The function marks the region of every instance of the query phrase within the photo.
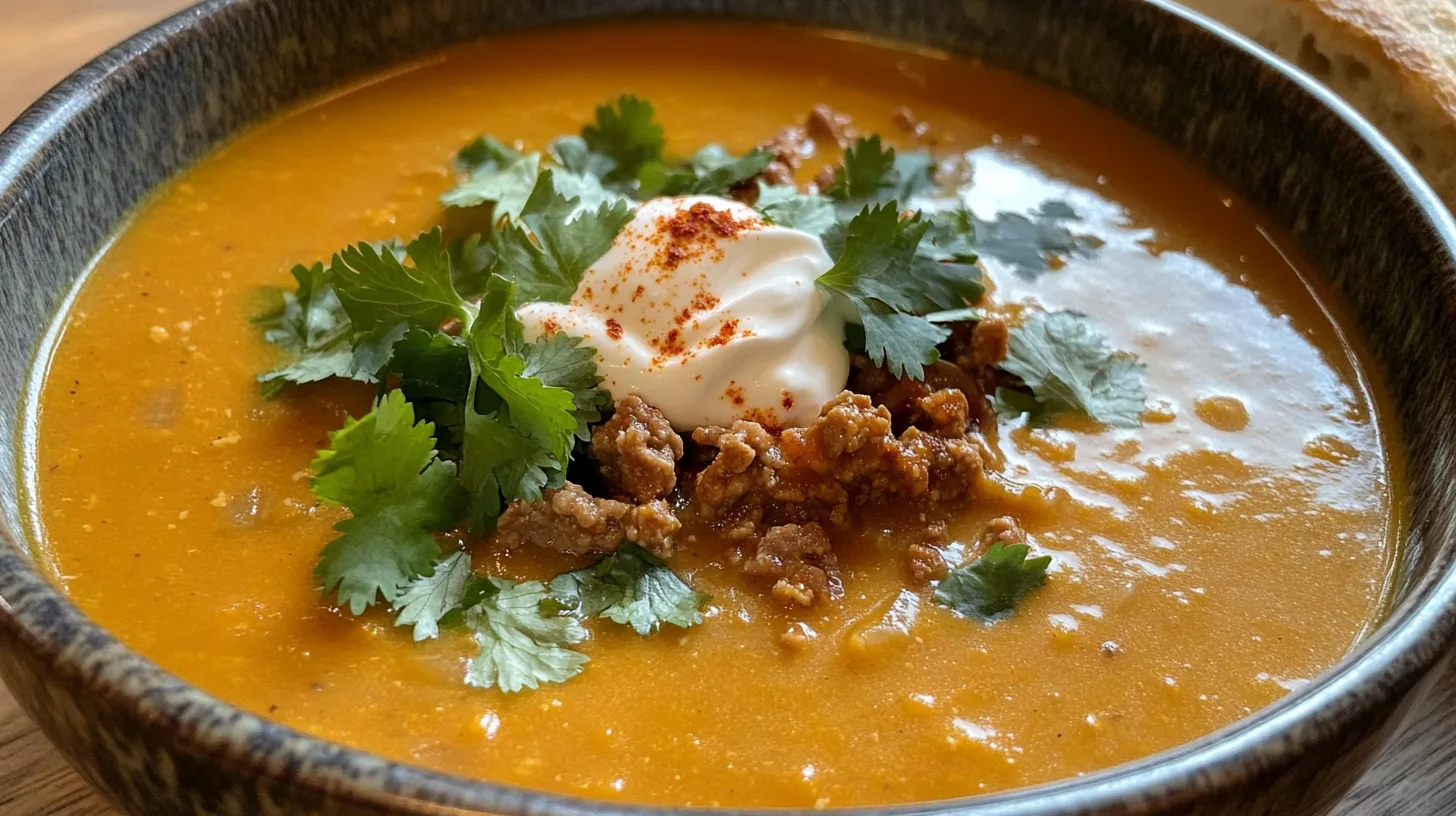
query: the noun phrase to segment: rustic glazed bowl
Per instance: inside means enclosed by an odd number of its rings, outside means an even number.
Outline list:
[[[550,816],[658,813],[659,809],[587,801],[448,776],[330,744],[238,710],[182,683],[97,628],[40,574],[30,551],[35,542],[19,499],[26,455],[24,386],[43,333],[91,257],[149,191],[240,129],[295,101],[366,72],[487,32],[613,16],[666,14],[791,20],[849,29],[982,58],[1092,100],[1177,145],[1290,228],[1339,292],[1384,370],[1409,450],[1410,530],[1387,619],[1344,660],[1298,692],[1217,733],[1149,758],[1073,780],[972,799],[858,811],[877,814],[1307,814],[1325,811],[1349,786],[1388,736],[1451,640],[1456,621],[1453,516],[1456,494],[1456,283],[1456,227],[1426,185],[1369,125],[1309,79],[1225,30],[1158,0],[982,0],[895,2],[872,0],[419,0],[211,0],[127,41],[68,78],[0,136],[0,431],[17,443],[0,476],[7,534],[0,548],[0,676],[84,777],[133,814],[426,814],[472,812]]]

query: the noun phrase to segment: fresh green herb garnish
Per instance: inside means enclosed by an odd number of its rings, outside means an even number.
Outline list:
[[[645,163],[661,161],[665,140],[662,128],[655,120],[654,107],[648,102],[632,95],[624,95],[611,103],[597,106],[595,122],[584,127],[581,133],[582,142],[590,153],[605,157],[613,164],[603,175],[605,180],[620,182],[635,180]],[[592,166],[589,160],[585,166]]]
[[[735,157],[717,145],[708,145],[697,152],[683,165],[673,166],[657,163],[644,166],[639,174],[638,197],[694,195],[726,195],[735,186],[755,177],[772,161],[772,154],[757,148],[741,157]]]
[[[624,543],[617,552],[605,556],[592,566],[558,576],[550,582],[550,595],[546,602],[546,611],[573,614],[583,619],[606,618],[618,623],[631,626],[640,635],[653,634],[662,623],[687,628],[703,621],[699,608],[709,600],[709,596],[694,591],[658,558],[634,543]]]
[[[352,515],[335,526],[341,535],[323,548],[315,573],[325,593],[337,593],[337,604],[358,615],[381,598],[392,602],[406,585],[431,569],[440,552],[432,533],[448,529],[457,520],[460,508],[455,464],[436,459],[434,428],[428,423],[416,423],[413,409],[400,391],[391,391],[376,402],[372,411],[359,420],[348,420],[342,429],[331,434],[329,448],[320,452],[311,465],[313,491],[321,501],[348,509]]]
[[[329,283],[326,270],[320,262],[310,266],[297,265],[291,272],[298,284],[297,292],[279,292],[279,307],[254,319],[254,323],[263,328],[265,339],[283,349],[290,356],[286,363],[259,377],[267,396],[273,396],[287,383],[303,384],[336,377],[372,382],[378,366],[370,367],[371,360],[367,354],[361,359],[355,355],[356,331]]]
[[[474,576],[469,555],[461,550],[438,560],[430,574],[417,577],[400,592],[394,603],[398,614],[395,621],[396,626],[413,625],[413,636],[416,641],[434,638],[438,635],[440,621],[459,608]]]
[[[836,224],[838,219],[833,201],[821,195],[800,193],[797,188],[790,185],[769,185],[759,181],[759,197],[755,205],[759,212],[773,224],[821,236]]]
[[[490,163],[474,171],[468,179],[440,197],[441,203],[454,207],[473,207],[488,203],[494,203],[494,218],[517,218],[536,184],[540,171],[540,155],[535,153],[518,157],[504,164]]]
[[[388,247],[380,249],[369,243],[356,244],[335,254],[329,268],[330,283],[354,325],[360,331],[388,330],[402,323],[435,331],[450,318],[469,324],[474,309],[455,291],[451,257],[446,249],[441,229],[437,228],[421,235],[404,248],[404,259]]]
[[[1046,570],[1051,561],[1050,555],[1027,559],[1029,548],[1026,544],[1007,545],[998,541],[972,563],[953,569],[939,583],[934,592],[935,600],[962,615],[990,623],[1013,611],[1020,600],[1043,585],[1046,579]]]
[[[526,362],[519,352],[522,346],[521,328],[513,313],[515,287],[501,278],[493,278],[487,287],[478,318],[469,335],[468,346],[473,378],[466,406],[462,477],[469,497],[469,515],[471,532],[482,534],[491,530],[506,500],[536,501],[545,486],[560,486],[577,427],[575,397],[569,390],[544,384],[539,378],[525,375]]]
[[[1047,201],[1029,215],[1006,212],[999,213],[990,221],[973,217],[975,245],[980,254],[1006,264],[1012,272],[1026,278],[1033,278],[1052,268],[1052,258],[1065,255],[1086,256],[1100,244],[1095,239],[1073,233],[1065,226],[1065,222],[1078,219],[1077,213],[1063,201]]]
[[[1031,394],[999,388],[996,397],[999,414],[1028,414],[1033,424],[1046,424],[1058,413],[1071,412],[1114,427],[1137,428],[1146,403],[1142,380],[1144,366],[1131,356],[1111,350],[1106,339],[1084,315],[1068,311],[1032,313],[1023,326],[1012,330],[1008,355],[999,367],[1022,380]]]
[[[469,143],[457,153],[455,162],[458,167],[470,172],[499,167],[512,163],[523,156],[519,151],[491,136],[481,136]]]
[[[563,197],[554,187],[553,172],[549,170],[541,174],[521,211],[519,221],[508,224],[500,233],[494,272],[516,284],[522,302],[542,301],[569,302],[586,269],[605,253],[620,230],[633,216],[627,203],[602,204],[596,211],[580,211],[576,200]]]
[[[893,374],[921,380],[924,366],[938,360],[937,345],[948,337],[950,331],[919,316],[928,312],[961,307],[979,298],[983,291],[974,266],[957,263],[942,263],[920,253],[919,246],[932,224],[918,215],[902,219],[894,202],[867,207],[846,224],[839,224],[824,235],[824,243],[835,265],[817,280],[820,286],[844,296],[856,309],[863,325],[865,350],[873,362],[883,365]]]
[[[438,446],[443,450],[458,452],[462,441],[463,410],[471,379],[467,348],[461,339],[414,327],[408,330],[393,347],[392,355],[384,367],[380,378],[386,388],[397,388],[414,408],[417,418],[431,422],[434,426]]]
[[[582,441],[590,441],[590,426],[600,421],[613,404],[612,395],[599,387],[602,378],[596,372],[595,349],[581,345],[581,339],[558,332],[521,346],[520,354],[525,364],[521,375],[538,379],[545,385],[566,390],[571,394],[576,422],[575,437]]]
[[[580,673],[588,660],[587,656],[568,647],[586,640],[587,632],[577,619],[546,614],[540,607],[547,595],[545,586],[537,581],[516,582],[492,577],[480,582],[475,589],[479,599],[464,612],[464,620],[480,650],[478,656],[471,660],[466,675],[466,683],[483,688],[497,688],[509,694],[527,688],[536,689],[543,683],[561,683]]]
[[[845,151],[843,162],[836,174],[834,181],[824,192],[828,197],[847,204],[849,213],[857,210],[861,205],[894,201],[906,206],[914,196],[934,190],[934,163],[929,154],[919,151],[896,152],[893,148],[883,145],[878,134],[865,138],[859,139]]]

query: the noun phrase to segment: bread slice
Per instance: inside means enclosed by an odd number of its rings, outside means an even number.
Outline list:
[[[1456,4],[1450,0],[1180,0],[1185,5],[1235,29],[1304,69],[1342,96],[1385,133],[1425,176],[1450,208],[1456,209]]]

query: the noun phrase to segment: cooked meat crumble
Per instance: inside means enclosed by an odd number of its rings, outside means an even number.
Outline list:
[[[803,161],[817,152],[822,153],[831,148],[837,150],[848,146],[856,135],[849,116],[824,105],[818,105],[809,113],[803,124],[786,127],[772,138],[761,143],[759,147],[773,153],[773,159],[758,177],[767,183],[777,185],[795,185],[795,176]],[[823,187],[832,182],[838,163],[828,165],[820,174],[823,182],[818,186]],[[743,191],[756,197],[756,192],[750,185]],[[816,176],[816,183],[822,180]],[[830,154],[837,157],[837,152]]]
[[[786,524],[770,528],[757,543],[754,555],[742,564],[744,574],[774,579],[772,594],[781,601],[809,607],[819,599],[836,595],[839,591],[838,564],[828,536],[818,523]]]
[[[560,489],[543,491],[542,500],[535,502],[513,501],[499,518],[496,541],[509,550],[527,544],[575,554],[615,552],[624,541],[631,540],[664,557],[672,553],[672,536],[682,526],[666,502],[657,500],[638,505],[592,496],[578,485],[567,481]]]
[[[641,503],[669,496],[676,484],[676,463],[683,455],[683,442],[660,411],[634,395],[620,400],[611,419],[593,430],[589,452],[599,464],[602,475],[614,496],[626,497]]]
[[[913,499],[933,505],[962,498],[981,476],[982,465],[977,443],[968,437],[968,424],[955,418],[966,416],[965,395],[955,391],[935,392],[930,402],[957,427],[935,427],[930,433],[913,427],[896,437],[888,408],[874,405],[868,396],[845,391],[824,407],[819,418],[806,429],[789,429],[776,436],[755,422],[737,421],[729,428],[705,427],[693,432],[696,443],[718,449],[718,454],[696,478],[694,501],[699,517],[723,530],[731,538],[750,538],[766,526],[817,521],[840,530],[851,525],[857,505],[892,499]]]

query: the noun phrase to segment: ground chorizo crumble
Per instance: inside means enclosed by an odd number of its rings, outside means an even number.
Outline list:
[[[849,389],[832,399],[808,427],[779,430],[769,416],[695,429],[687,442],[657,409],[632,394],[618,401],[614,415],[594,429],[588,449],[598,477],[600,497],[571,481],[536,502],[513,502],[501,517],[495,538],[506,548],[531,545],[577,554],[613,552],[626,541],[636,541],[661,557],[672,555],[685,520],[731,544],[728,561],[750,576],[764,580],[775,598],[792,607],[806,607],[842,593],[834,537],[852,533],[877,506],[914,506],[924,511],[922,537],[903,546],[906,582],[917,587],[945,577],[948,567],[939,549],[947,540],[944,517],[971,500],[987,466],[988,436],[995,433],[995,419],[986,395],[990,385],[986,371],[1005,353],[1005,323],[997,318],[954,330],[946,360],[928,367],[924,382],[894,377],[862,357],[855,360]],[[988,523],[984,537],[1016,544],[1025,537],[1014,519],[997,518]]]

